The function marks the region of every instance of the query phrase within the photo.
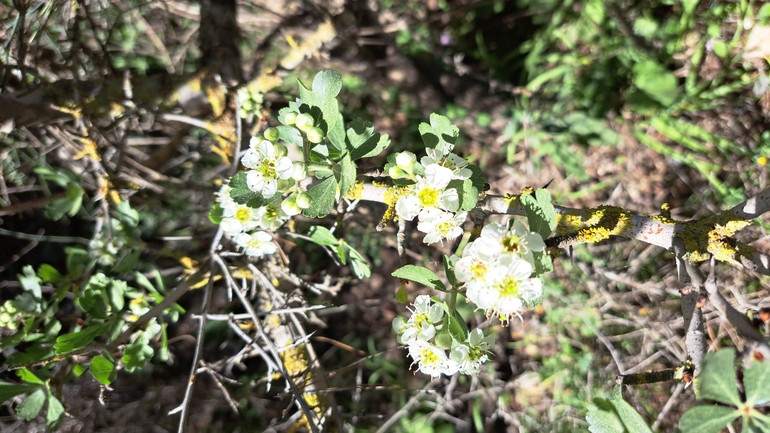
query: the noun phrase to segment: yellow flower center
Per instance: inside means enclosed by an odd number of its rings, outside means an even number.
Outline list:
[[[421,360],[424,365],[437,365],[440,361],[438,355],[434,351],[429,348],[426,348],[421,351],[420,356],[421,354]]]
[[[248,222],[251,218],[251,212],[249,208],[245,207],[240,207],[235,211],[234,216],[234,218],[238,221],[242,223]]]
[[[511,253],[515,253],[519,252],[522,247],[522,241],[520,237],[515,235],[507,236],[502,240],[502,245],[507,251]]]
[[[265,178],[269,178],[271,179],[276,178],[275,162],[273,161],[263,160],[261,165],[258,170]]]
[[[434,207],[438,204],[439,198],[438,191],[432,188],[425,188],[419,192],[418,197],[420,201],[422,207]]]
[[[484,278],[487,272],[487,268],[484,262],[480,261],[475,261],[470,267],[470,272],[474,279],[480,280]]]
[[[518,296],[519,289],[519,285],[521,281],[517,280],[512,277],[508,276],[496,287],[500,293],[501,297],[512,296]]]
[[[454,224],[450,221],[446,221],[436,225],[436,231],[444,237],[447,237],[454,226]]]

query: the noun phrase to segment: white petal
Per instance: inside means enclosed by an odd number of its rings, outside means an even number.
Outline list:
[[[278,179],[289,179],[292,175],[294,166],[290,158],[286,157],[280,157],[276,162],[275,168]]]
[[[274,179],[267,179],[264,183],[262,190],[262,194],[263,198],[271,198],[276,194],[277,190],[277,181]]]
[[[452,212],[456,212],[459,208],[459,197],[457,192],[455,188],[451,188],[444,191],[440,196],[439,200],[441,207],[448,211]]]
[[[266,159],[271,160],[275,160],[275,152],[273,144],[266,140],[262,140],[258,145],[257,149],[260,154]]]
[[[410,221],[414,219],[418,214],[420,210],[420,202],[418,198],[409,194],[408,196],[403,196],[397,201],[396,206],[396,211],[397,215],[405,220]]]
[[[448,185],[452,178],[453,174],[451,170],[436,164],[431,164],[425,167],[425,176],[429,185],[435,189],[444,189]]]
[[[249,148],[245,153],[241,159],[241,163],[246,167],[251,169],[255,169],[261,160],[260,155],[253,148]]]
[[[260,193],[264,186],[264,176],[260,173],[254,170],[252,170],[247,172],[246,179],[247,185],[250,190],[256,193]]]

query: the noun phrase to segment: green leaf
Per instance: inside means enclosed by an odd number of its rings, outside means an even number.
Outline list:
[[[721,58],[726,58],[729,52],[729,51],[727,43],[724,42],[726,41],[719,40],[715,40],[712,49],[715,55]]]
[[[36,385],[24,384],[16,384],[5,382],[0,382],[0,403],[8,400],[20,394],[26,393],[35,389],[40,388]]]
[[[354,161],[361,158],[368,158],[377,156],[391,143],[388,136],[373,132],[373,123],[366,122],[357,117],[349,126],[347,130],[347,142],[351,157]]]
[[[41,299],[42,295],[40,284],[41,280],[35,272],[31,265],[26,265],[22,270],[24,274],[17,274],[17,277],[23,288],[27,291],[31,293],[33,297],[37,300]]]
[[[278,126],[277,129],[279,132],[279,138],[284,141],[292,144],[298,146],[296,147],[302,148],[304,144],[301,132],[297,128],[293,126]]]
[[[734,366],[734,362],[735,354],[733,349],[724,349],[717,352],[707,354],[704,359],[701,365],[701,374],[696,389],[696,396],[700,399],[712,400],[718,402],[738,406],[741,402],[737,389],[736,376]]]
[[[122,361],[127,372],[133,372],[134,370],[143,368],[147,361],[151,359],[155,351],[147,344],[146,337],[146,333],[142,333],[136,340],[125,347]]]
[[[53,431],[58,429],[59,424],[63,417],[65,410],[62,404],[56,397],[49,393],[48,398],[48,406],[46,416],[46,426],[49,430]]]
[[[18,417],[25,421],[30,421],[36,418],[42,409],[46,401],[46,392],[42,389],[38,389],[32,393],[16,407],[16,413]]]
[[[459,128],[451,124],[450,118],[434,113],[430,114],[430,124],[425,123],[421,123],[418,128],[426,147],[434,148],[445,154],[452,151],[459,135]]]
[[[553,271],[553,261],[550,255],[544,251],[542,252],[532,252],[533,255],[535,268],[534,272],[535,276],[540,276],[544,275]]]
[[[338,245],[339,241],[328,229],[322,226],[312,226],[309,231],[309,236],[313,242],[320,245],[332,247]]]
[[[719,406],[707,405],[709,406],[697,406],[690,409],[681,417],[679,424],[679,428],[682,433],[718,433],[741,414],[734,408]]]
[[[764,405],[770,401],[770,362],[766,361],[754,361],[748,368],[744,370],[744,381],[746,393],[746,401],[749,406],[757,406]]]
[[[127,284],[125,281],[117,280],[113,279],[107,290],[111,306],[113,307],[114,311],[118,311],[122,310],[125,304],[124,295],[127,288]]]
[[[589,425],[588,432],[595,433],[625,433],[626,429],[615,408],[607,399],[595,398],[592,405],[589,406],[586,419]]]
[[[469,331],[465,322],[465,320],[456,309],[452,311],[448,317],[449,326],[449,330],[454,339],[458,341],[463,342],[468,340]]]
[[[446,288],[435,273],[424,267],[412,265],[405,265],[392,273],[392,276],[402,279],[410,280],[424,285],[430,288],[446,292]]]
[[[534,195],[524,194],[520,196],[520,201],[525,209],[530,230],[541,235],[546,240],[556,226],[556,213],[552,203],[550,195],[546,189],[538,189]]]
[[[39,385],[43,385],[45,382],[32,372],[26,368],[22,368],[17,371],[17,376],[23,381],[27,383]]]
[[[55,284],[59,283],[64,279],[58,270],[52,266],[48,264],[42,264],[39,268],[37,274],[40,279],[44,282]]]
[[[92,360],[90,368],[91,373],[95,379],[104,385],[108,385],[112,382],[111,377],[114,370],[114,364],[110,361],[100,355],[96,355]]]
[[[457,180],[458,179],[450,181],[447,188],[456,188],[460,201],[460,211],[469,211],[475,208],[478,202],[478,189],[474,187],[471,179]]]
[[[368,263],[364,257],[355,249],[345,242],[345,246],[347,246],[347,254],[350,262],[350,266],[353,272],[357,278],[362,279],[367,278],[371,276],[371,271],[369,267]]]
[[[407,293],[405,285],[402,284],[397,291],[395,297],[397,301],[401,304],[406,304],[408,301],[408,293]]]
[[[443,257],[443,264],[446,276],[451,287],[456,287],[457,283],[454,271],[453,269],[454,267],[450,260],[449,256],[445,255]]]
[[[627,430],[627,431],[635,433],[652,433],[652,431],[638,412],[629,404],[623,399],[619,386],[610,400]]]
[[[131,271],[135,269],[141,255],[142,251],[140,248],[132,248],[128,250],[123,252],[122,252],[116,264],[112,267],[111,271],[116,274],[123,274]]]
[[[242,171],[238,173],[230,180],[229,185],[231,189],[230,194],[231,198],[237,203],[246,205],[253,208],[258,208],[264,206],[269,203],[260,194],[256,194],[248,188],[246,180],[246,173]]]
[[[342,85],[341,75],[337,72],[332,70],[324,70],[315,75],[312,85],[312,90],[306,88],[300,80],[299,84],[300,100],[311,107],[316,107],[320,109],[322,117],[321,121],[317,126],[323,129],[330,141],[336,148],[337,152],[342,152],[345,148],[344,137],[345,135],[338,104],[336,97],[340,92]]]
[[[223,216],[223,210],[219,203],[215,203],[212,207],[208,215],[210,221],[214,224],[220,224],[222,220]]]
[[[355,184],[357,174],[356,165],[352,162],[349,152],[340,161],[334,165],[333,170],[336,179],[337,179],[339,186],[339,191],[340,197],[345,197],[350,188]]]
[[[66,262],[67,272],[73,280],[79,279],[85,273],[86,269],[91,267],[92,260],[85,249],[78,247],[65,247],[65,253],[67,257]]]
[[[670,106],[679,98],[679,90],[678,81],[675,75],[653,60],[648,60],[637,63],[632,69],[635,75],[634,84],[651,98],[666,107]]]
[[[310,188],[307,192],[311,199],[310,208],[303,210],[303,215],[313,218],[318,218],[327,216],[333,210],[335,202],[338,184],[335,176],[329,176],[318,184]]]
[[[72,352],[80,349],[86,346],[98,336],[107,332],[111,328],[111,323],[94,324],[78,332],[67,334],[58,337],[54,346],[56,355],[59,355]]]

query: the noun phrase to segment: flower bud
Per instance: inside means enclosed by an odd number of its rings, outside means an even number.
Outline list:
[[[297,194],[296,200],[297,206],[298,206],[302,209],[306,209],[310,207],[311,202],[311,198],[310,195],[304,192],[300,192],[302,193]]]
[[[307,176],[307,171],[306,166],[303,162],[299,161],[293,163],[293,165],[291,178],[297,181],[304,180]]]
[[[275,155],[276,159],[279,158],[286,156],[288,154],[288,150],[286,146],[280,143],[275,143],[274,146]]]
[[[309,142],[316,144],[321,142],[324,138],[324,131],[317,127],[311,127],[306,130],[307,137]]]
[[[295,126],[301,130],[304,131],[314,126],[314,120],[312,116],[306,113],[301,113],[296,116]]]
[[[286,199],[281,203],[281,208],[285,214],[289,216],[293,216],[301,213],[302,209],[297,205],[296,198],[296,194],[292,194]]]
[[[279,133],[278,129],[274,127],[269,127],[271,128],[266,129],[264,133],[264,138],[271,142],[275,142],[279,137]]]
[[[397,154],[395,159],[398,167],[408,172],[410,172],[416,161],[416,156],[413,152],[404,151],[406,152],[401,152]]]
[[[452,344],[452,336],[447,333],[441,333],[437,335],[435,339],[436,343],[436,347],[437,346],[443,349],[450,349]]]
[[[290,112],[285,115],[284,119],[284,123],[289,126],[294,125],[295,125],[298,114],[299,113],[294,112]]]

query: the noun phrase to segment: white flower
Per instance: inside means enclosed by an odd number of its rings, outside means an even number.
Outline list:
[[[497,278],[491,289],[498,294],[490,296],[498,298],[491,307],[486,307],[488,315],[497,315],[502,322],[509,322],[512,315],[518,315],[520,311],[524,309],[524,301],[533,301],[542,295],[542,281],[538,278],[531,278],[532,266],[528,261],[512,255],[507,255],[500,258],[496,277],[504,274],[503,278]],[[504,272],[499,271],[504,268]]]
[[[234,237],[234,241],[238,246],[244,249],[247,255],[256,258],[275,253],[277,249],[276,245],[272,242],[272,236],[266,232],[262,231],[257,231],[250,234],[248,233],[241,233]]]
[[[260,210],[258,225],[262,228],[268,230],[277,230],[289,217],[282,208],[282,201],[278,199],[263,207]]]
[[[422,232],[427,233],[423,240],[427,244],[431,244],[441,242],[445,239],[452,240],[462,235],[463,231],[462,225],[467,217],[467,212],[461,212],[456,215],[450,212],[446,212],[433,208],[422,209],[419,215],[419,221],[417,229]]]
[[[539,252],[545,250],[545,244],[541,236],[537,233],[529,232],[523,224],[519,220],[513,222],[513,226],[510,230],[504,225],[497,222],[491,223],[483,228],[479,238],[475,242],[479,243],[484,253],[490,256],[494,256],[500,254],[510,254],[524,258],[531,263],[535,263],[531,252]]]
[[[434,345],[422,340],[416,340],[408,345],[409,354],[418,366],[419,371],[436,378],[443,374],[450,376],[454,374],[458,371],[458,366],[456,362],[448,358],[444,350]]]
[[[258,226],[261,215],[264,211],[263,208],[256,209],[247,206],[238,204],[233,202],[230,206],[223,207],[222,219],[220,224],[225,232],[231,236],[234,236],[239,233],[245,231],[250,231]]]
[[[467,288],[479,285],[483,286],[488,285],[491,280],[492,274],[490,270],[496,266],[496,257],[491,257],[483,252],[481,248],[482,245],[475,241],[468,244],[463,251],[461,259],[453,255],[454,269],[455,275],[458,281],[465,283]]]
[[[410,319],[404,323],[398,324],[396,331],[399,335],[399,341],[403,344],[408,344],[417,340],[427,341],[433,338],[436,332],[436,325],[440,322],[443,317],[444,311],[439,304],[432,304],[430,296],[426,295],[421,295],[416,298]]]
[[[236,204],[233,200],[230,195],[232,188],[229,187],[229,185],[225,184],[220,189],[217,194],[218,200],[220,206],[223,210],[227,208]]]
[[[266,140],[259,141],[255,138],[252,138],[250,147],[241,159],[242,164],[251,170],[247,170],[246,179],[247,185],[253,192],[262,194],[263,198],[269,198],[274,196],[277,191],[277,179],[285,180],[290,178],[293,172],[293,162],[286,156],[277,157],[274,144]]]
[[[425,177],[418,176],[418,182],[411,189],[408,195],[399,198],[396,204],[396,211],[398,216],[407,220],[411,220],[419,214],[422,209],[437,208],[452,212],[456,212],[459,208],[459,197],[455,188],[446,189],[449,183],[452,179],[452,171],[436,164],[431,164],[425,168]]]
[[[411,172],[415,164],[416,160],[416,155],[411,152],[406,151],[396,154],[395,160],[398,167],[407,172]]]
[[[488,353],[494,341],[494,337],[490,335],[485,337],[483,331],[479,329],[475,329],[469,333],[467,344],[458,344],[450,351],[450,359],[457,363],[459,372],[465,374],[476,374],[480,372],[480,366],[488,360]]]
[[[467,167],[468,163],[465,159],[453,153],[442,154],[439,150],[428,148],[426,150],[427,156],[421,158],[421,164],[427,167],[429,164],[437,164],[451,170],[453,174],[452,179],[461,179],[461,180],[470,178],[472,175],[472,171]]]

